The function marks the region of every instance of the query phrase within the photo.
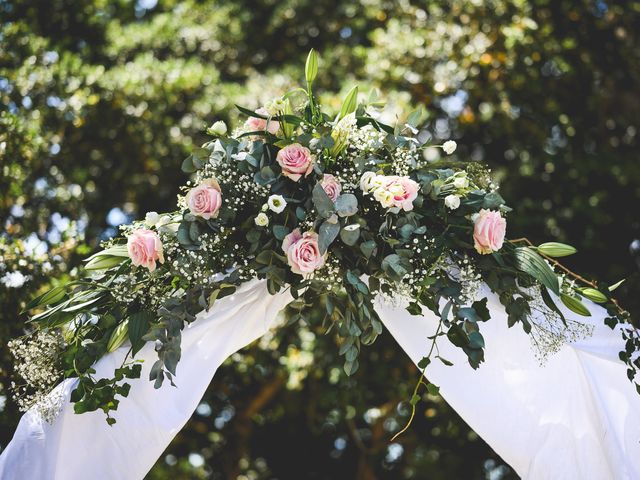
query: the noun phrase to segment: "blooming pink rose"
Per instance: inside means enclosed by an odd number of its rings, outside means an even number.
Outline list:
[[[186,196],[186,201],[191,213],[204,219],[208,219],[217,217],[220,208],[222,204],[222,197],[219,185],[215,178],[211,178],[202,181],[199,185],[191,189]]]
[[[475,249],[481,254],[488,254],[502,249],[506,231],[506,220],[502,218],[499,212],[482,209],[479,213],[474,222],[474,232],[473,236]]]
[[[296,144],[287,145],[278,152],[276,160],[281,167],[283,175],[287,176],[294,181],[298,181],[303,175],[306,176],[312,172],[314,160],[309,149],[299,144],[295,143]]]
[[[335,202],[341,192],[342,188],[340,183],[336,177],[330,174],[324,174],[322,179],[320,183],[323,189],[330,199]]]
[[[384,195],[386,202],[383,206],[388,207],[396,207],[404,210],[405,211],[411,211],[413,208],[413,202],[417,197],[419,189],[419,184],[407,177],[395,176],[387,176],[385,179],[381,188],[387,194]]]
[[[288,262],[293,272],[301,275],[310,273],[324,265],[325,261],[325,256],[321,255],[318,244],[318,234],[311,231],[306,232],[302,234],[299,229],[296,229],[284,238],[282,247],[287,256]]]
[[[128,254],[132,261],[133,265],[146,267],[152,272],[156,269],[156,260],[164,264],[163,248],[162,243],[157,233],[153,231],[145,229],[137,229],[128,236],[127,245]]]
[[[246,127],[248,131],[267,131],[274,135],[278,132],[280,126],[278,121],[271,120],[267,120],[262,118],[254,117],[249,117],[245,123],[245,127]],[[269,115],[268,111],[263,107],[262,107],[258,109],[257,108],[256,113],[268,117]]]

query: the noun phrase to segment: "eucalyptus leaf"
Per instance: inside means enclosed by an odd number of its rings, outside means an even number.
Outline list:
[[[335,239],[338,235],[340,231],[340,227],[339,223],[333,223],[327,220],[328,221],[323,222],[319,230],[318,244],[320,253],[324,255],[330,245]]]
[[[312,194],[312,199],[313,203],[321,217],[328,218],[335,213],[334,203],[331,199],[326,193],[322,187],[320,183],[317,183],[313,189]]]
[[[358,203],[357,198],[352,193],[347,193],[339,196],[336,200],[335,205],[335,209],[337,213],[340,217],[346,217],[354,215],[357,211]]]
[[[340,230],[340,237],[345,244],[351,246],[356,244],[360,236],[360,227],[357,223],[352,225],[348,225]]]

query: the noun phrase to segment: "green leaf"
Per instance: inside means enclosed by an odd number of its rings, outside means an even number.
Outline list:
[[[551,297],[547,288],[543,286],[541,288],[541,296],[546,306],[551,310],[560,316],[562,321],[566,326],[566,318],[562,312],[557,306]]]
[[[537,247],[538,252],[544,255],[551,257],[563,257],[575,254],[577,251],[574,247],[569,245],[557,242],[548,242],[542,244]]]
[[[128,336],[132,346],[132,357],[143,347],[146,341],[141,338],[149,331],[150,322],[154,320],[155,316],[152,312],[143,310],[132,314],[129,318]]]
[[[613,285],[609,287],[609,291],[612,292],[622,285],[626,280],[627,279],[623,279]]]
[[[358,202],[356,196],[350,193],[339,195],[339,197],[336,200],[335,205],[335,209],[337,213],[340,217],[346,217],[354,215],[357,211]]]
[[[472,332],[468,334],[469,341],[469,345],[471,348],[478,349],[484,348],[485,345],[484,340],[482,336],[479,332],[475,331]]]
[[[328,221],[323,222],[319,230],[318,244],[320,253],[324,255],[330,245],[336,238],[340,231],[340,227],[339,223],[335,223]]]
[[[107,352],[111,353],[118,349],[124,342],[127,338],[128,330],[128,318],[118,325],[114,330],[111,335],[107,345]]]
[[[473,322],[481,321],[481,318],[477,315],[475,310],[473,308],[469,307],[463,307],[458,310],[456,314],[458,318],[462,319],[463,320],[467,320]]]
[[[580,315],[585,316],[591,316],[591,314],[587,307],[580,301],[575,298],[565,294],[560,295],[561,300],[568,309]]]
[[[164,358],[164,364],[166,368],[171,374],[176,375],[177,364],[178,364],[181,356],[179,349],[172,349],[167,351],[166,352]]]
[[[65,294],[65,288],[62,286],[52,288],[43,294],[31,300],[25,307],[23,311],[24,312],[43,306],[54,304],[58,302],[64,298]]]
[[[504,199],[496,192],[489,192],[484,197],[482,206],[483,208],[493,210],[498,208],[505,203]]]
[[[419,107],[410,114],[408,118],[406,123],[413,127],[417,127],[423,116],[423,111],[422,107]]]
[[[193,158],[191,154],[182,162],[181,166],[181,170],[185,173],[193,173],[197,171],[197,170],[193,162]]]
[[[487,321],[491,318],[490,313],[487,307],[487,298],[483,298],[482,300],[476,301],[472,304],[472,306],[482,321]]]
[[[552,291],[558,296],[560,293],[559,284],[557,275],[534,249],[526,247],[519,247],[514,250],[514,255],[516,262],[516,267],[520,270],[530,275]]]
[[[282,241],[286,235],[291,231],[288,227],[281,225],[274,225],[272,229],[275,237],[279,240]]]
[[[180,245],[187,247],[193,245],[193,243],[189,234],[190,229],[189,228],[189,222],[184,221],[180,223],[177,233],[177,238]]]
[[[444,365],[449,366],[453,366],[453,363],[450,361],[440,356],[436,356],[436,358],[440,360]]]
[[[359,366],[359,364],[357,360],[355,360],[351,362],[345,362],[344,367],[344,369],[345,373],[349,376],[353,375],[357,370]]]
[[[129,257],[127,245],[116,245],[96,253],[86,259],[85,262],[88,262],[93,259],[99,257],[106,256]]]
[[[431,363],[431,359],[428,357],[424,357],[418,362],[417,366],[422,370],[426,369],[427,366]]]
[[[270,117],[255,112],[255,111],[242,107],[236,104],[236,108],[242,113],[250,117],[253,117],[267,120]]]
[[[355,245],[359,239],[360,233],[360,225],[356,224],[352,224],[344,227],[340,231],[340,237],[345,244],[351,246]]]
[[[338,119],[342,119],[347,115],[356,111],[357,105],[358,86],[354,86],[348,93],[343,103]]]
[[[316,77],[318,72],[318,56],[317,52],[313,49],[311,49],[307,57],[305,67],[305,78],[308,84],[312,84]]]
[[[67,307],[61,311],[69,313],[82,310],[91,305],[99,301],[103,298],[102,292],[94,294],[94,296],[84,301],[80,301],[80,303],[73,303],[74,298]],[[88,296],[82,297],[75,297],[75,300],[78,301],[81,299],[87,298]]]
[[[469,340],[466,334],[462,328],[457,324],[453,324],[449,329],[447,333],[447,337],[451,342],[455,346],[463,348],[469,344]]]
[[[395,281],[400,281],[409,271],[411,267],[407,259],[402,258],[397,254],[390,254],[383,259],[381,266],[386,275],[390,278]]]
[[[428,383],[427,386],[427,390],[429,394],[434,396],[438,396],[440,392],[439,387],[432,383]]]
[[[106,270],[112,268],[121,264],[126,258],[119,256],[98,256],[89,261],[85,266],[85,270]]]
[[[331,199],[326,193],[320,184],[321,183],[317,183],[313,189],[312,194],[312,199],[313,203],[321,217],[328,218],[335,212],[334,203]]]
[[[371,257],[373,255],[375,255],[377,249],[377,245],[375,241],[373,240],[369,240],[365,242],[364,242],[360,245],[360,249],[367,259]]]

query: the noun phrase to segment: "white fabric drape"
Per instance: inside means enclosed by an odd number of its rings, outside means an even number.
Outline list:
[[[625,366],[616,357],[623,343],[619,333],[601,324],[606,312],[591,304],[594,316],[587,320],[595,325],[593,337],[565,346],[541,368],[533,353],[528,336],[519,327],[507,328],[506,314],[494,295],[485,290],[492,319],[481,326],[486,345],[486,362],[475,372],[468,366],[464,354],[444,340],[439,343],[441,354],[456,364],[449,368],[436,361],[428,369],[427,376],[441,388],[442,395],[462,417],[522,478],[530,479],[640,479],[640,397],[626,377]],[[145,362],[141,379],[132,381],[130,396],[119,405],[116,426],[107,427],[102,413],[75,415],[69,403],[52,425],[44,423],[31,411],[24,415],[12,440],[0,457],[0,478],[28,480],[131,480],[142,479],[194,411],[218,367],[228,356],[259,337],[275,325],[277,312],[291,300],[288,294],[269,296],[264,282],[254,281],[243,286],[233,295],[220,300],[210,312],[204,313],[183,332],[183,351],[177,378],[178,388],[165,387],[156,391],[146,377],[156,354],[149,345],[138,354]],[[429,346],[427,336],[435,331],[437,320],[429,311],[421,317],[409,315],[402,307],[381,303],[376,307],[385,325],[414,362],[418,362]],[[98,374],[108,375],[123,357],[126,347],[100,360],[97,366]],[[73,380],[58,387],[68,396],[73,387]]]

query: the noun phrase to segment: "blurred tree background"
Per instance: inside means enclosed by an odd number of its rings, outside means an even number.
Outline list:
[[[322,0],[0,0],[0,340],[0,448],[8,442],[20,416],[8,396],[11,368],[5,340],[24,332],[26,317],[19,312],[27,299],[59,280],[75,275],[80,261],[121,224],[152,210],[172,209],[182,177],[180,162],[201,141],[205,126],[220,118],[237,125],[234,103],[255,107],[301,80],[305,55],[311,46],[322,53],[320,85],[324,102],[331,104],[353,84],[381,90],[389,103],[385,114],[391,122],[417,102],[428,112],[427,133],[436,141],[453,138],[459,142],[458,157],[487,162],[502,185],[501,192],[514,208],[508,224],[511,237],[528,236],[532,241],[559,240],[578,246],[580,253],[566,262],[570,267],[611,283],[627,277],[618,297],[639,318],[640,188],[638,137],[640,125],[640,2],[627,0],[362,0],[358,2]],[[284,329],[233,356],[219,372],[192,419],[150,471],[148,479],[385,478],[516,478],[498,457],[440,398],[427,397],[411,430],[395,444],[388,440],[409,415],[406,403],[417,372],[387,333],[363,353],[360,372],[347,380],[336,358],[334,339],[306,326]]]

